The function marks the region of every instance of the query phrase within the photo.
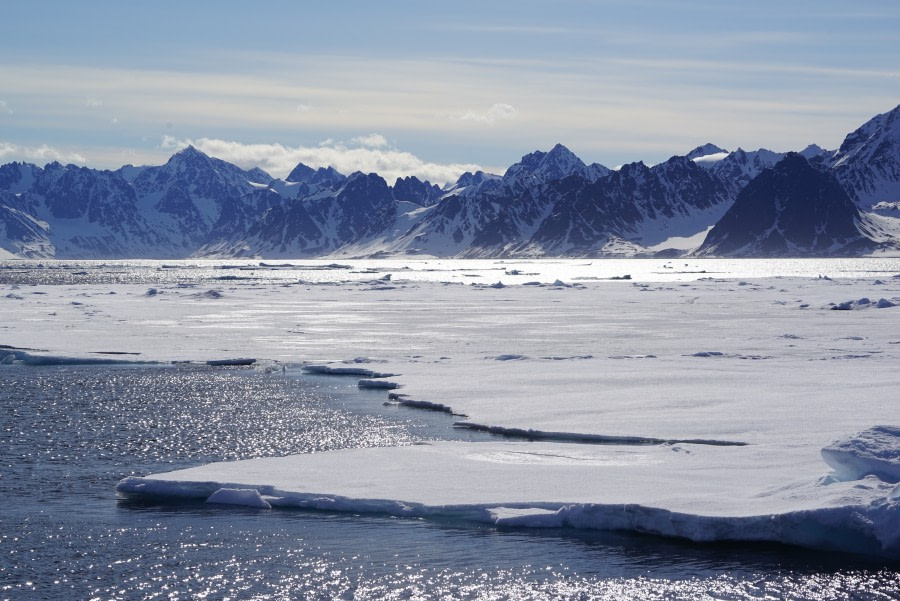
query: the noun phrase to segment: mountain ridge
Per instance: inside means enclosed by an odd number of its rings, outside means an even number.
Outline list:
[[[679,254],[757,256],[777,252],[791,257],[900,251],[900,106],[874,117],[848,135],[838,150],[830,152],[812,143],[797,153],[737,149],[731,153],[709,142],[651,167],[638,160],[613,170],[597,164],[588,165],[562,144],[526,154],[502,174],[466,173],[444,188],[409,175],[391,185],[375,173],[343,175],[331,167],[313,168],[299,163],[283,181],[258,168],[246,170],[190,147],[177,151],[164,165],[98,170],[73,165],[13,163],[0,166],[0,247],[13,256],[39,258],[323,257],[406,256],[531,257],[675,256]],[[792,223],[783,244],[776,244],[770,230],[761,229],[752,215],[776,214]],[[806,234],[823,226],[830,234],[828,246]],[[744,236],[745,243],[732,249],[721,236],[726,229],[731,240]],[[817,196],[799,184],[818,180],[822,193]],[[831,206],[825,222],[818,209]],[[790,201],[790,212],[778,204]]]

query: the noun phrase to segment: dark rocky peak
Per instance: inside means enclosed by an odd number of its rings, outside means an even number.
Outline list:
[[[751,164],[763,166],[772,166],[784,158],[785,154],[773,151],[763,148],[753,151],[746,151],[739,147],[737,150],[730,154],[728,158],[734,157],[737,162],[744,164]]]
[[[810,144],[805,148],[798,153],[809,161],[824,155],[832,154],[836,151],[831,151],[824,149],[816,144]]]
[[[302,163],[299,163],[284,180],[288,182],[301,183],[307,183],[315,173],[314,169]]]
[[[393,195],[396,200],[410,202],[422,206],[431,206],[439,199],[442,193],[442,188],[427,181],[422,181],[414,176],[409,176],[397,179],[393,187]]]
[[[249,181],[259,184],[268,185],[275,179],[264,170],[258,167],[254,167],[246,171]]]
[[[38,166],[28,163],[19,163],[13,162],[0,166],[0,190],[4,190],[14,193],[21,193],[30,189],[36,179],[42,171]]]
[[[772,168],[766,168],[739,193],[733,205],[711,231],[698,252],[702,254],[745,256],[775,256],[839,254],[856,254],[871,247],[871,243],[859,231],[860,212],[832,173],[814,168],[800,153],[789,153]]]
[[[354,190],[363,190],[373,188],[389,192],[390,189],[385,180],[376,173],[365,173],[361,171],[356,171],[345,178],[339,192]]]
[[[625,164],[619,169],[611,173],[621,179],[624,178],[644,178],[650,174],[650,169],[641,161]]]
[[[291,172],[287,177],[285,181],[290,182],[307,184],[314,188],[333,188],[338,186],[348,178],[337,171],[331,166],[314,169],[300,162]]]
[[[592,182],[607,176],[611,173],[611,169],[599,163],[596,162],[586,166],[585,170],[585,174],[588,180]]]
[[[813,178],[817,176],[816,172],[812,169],[805,157],[801,154],[797,152],[787,152],[784,157],[773,166],[772,170],[777,177],[788,179],[794,177],[809,178]]]
[[[224,177],[234,183],[249,181],[249,172],[245,171],[233,164],[218,158],[212,157],[193,147],[189,146],[171,156],[169,160],[161,169],[171,176],[190,178]],[[265,177],[270,177],[262,171]]]
[[[711,143],[707,143],[695,148],[685,155],[689,159],[694,159],[715,154],[727,153],[727,151],[716,145]]]
[[[332,187],[338,186],[348,178],[330,166],[318,168],[309,183],[317,184],[321,186]]]
[[[454,185],[449,188],[458,188],[479,185],[489,180],[496,180],[500,179],[500,176],[483,172],[480,170],[474,173],[466,172],[460,176]]]
[[[586,166],[583,161],[562,144],[557,144],[548,152],[536,151],[524,156],[519,162],[509,167],[504,176],[504,180],[510,180],[524,178],[534,178],[541,182],[546,182],[561,179],[570,175],[578,175],[585,176]]]
[[[200,151],[191,145],[173,154],[167,162],[165,166],[173,167],[179,169],[187,169],[191,168],[196,169],[211,166],[211,157]]]

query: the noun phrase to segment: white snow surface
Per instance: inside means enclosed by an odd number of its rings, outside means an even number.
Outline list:
[[[363,449],[215,464],[122,481],[120,493],[183,497],[264,507],[290,506],[423,517],[442,516],[512,526],[626,529],[699,540],[763,540],[900,558],[900,415],[897,404],[897,367],[900,351],[900,276],[900,260],[884,259],[888,269],[847,277],[721,278],[714,273],[728,262],[707,261],[684,281],[600,281],[583,275],[574,286],[550,286],[574,262],[506,263],[469,285],[407,278],[403,270],[393,270],[389,286],[372,286],[372,279],[332,281],[326,269],[320,282],[220,281],[213,296],[201,286],[154,284],[156,294],[147,295],[148,285],[108,284],[24,286],[1,291],[0,345],[47,351],[0,350],[0,364],[95,358],[100,350],[140,353],[140,361],[255,359],[316,367],[312,370],[370,383],[386,377],[400,389],[388,392],[411,406],[443,406],[456,415],[446,419],[516,436],[487,443],[439,442],[397,448]],[[889,303],[862,303],[857,299],[886,299]],[[621,444],[635,438],[656,444]],[[853,299],[847,310],[831,309]],[[258,377],[284,377],[279,370]]]

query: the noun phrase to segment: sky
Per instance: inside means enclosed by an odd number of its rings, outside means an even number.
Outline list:
[[[442,184],[476,168],[499,173],[526,154],[562,143],[584,160],[612,167],[639,160],[651,165],[710,141],[726,149],[800,150],[812,143],[836,149],[848,132],[900,103],[900,2],[811,0],[738,2],[706,0],[407,1],[257,2],[158,0],[147,2],[46,0],[2,3],[0,42],[0,161],[60,162],[114,169],[124,164],[161,164],[186,144],[246,168],[258,166],[282,178],[300,161],[314,167],[331,165],[342,172],[375,171],[389,179],[410,174]]]

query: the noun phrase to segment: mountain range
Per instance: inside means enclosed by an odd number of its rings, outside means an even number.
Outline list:
[[[860,126],[833,152],[811,145],[798,152],[726,150],[709,143],[650,167],[639,161],[611,169],[595,163],[588,165],[562,145],[526,155],[502,174],[468,173],[443,188],[409,175],[390,184],[376,173],[341,174],[333,169],[299,165],[282,181],[259,169],[245,170],[188,146],[160,166],[125,166],[113,171],[50,163],[42,167],[22,162],[0,165],[0,256],[32,258],[344,257],[438,256],[442,257],[773,256],[856,256],[877,253],[900,254],[900,105]]]

